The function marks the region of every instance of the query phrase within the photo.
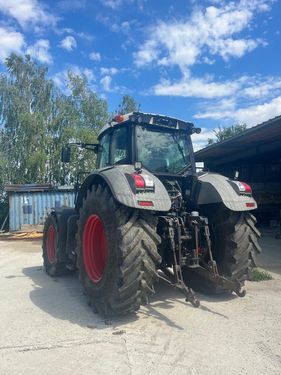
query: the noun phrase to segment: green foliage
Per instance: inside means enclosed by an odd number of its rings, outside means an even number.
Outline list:
[[[98,97],[89,87],[86,78],[69,72],[68,76],[71,95],[59,95],[56,99],[56,106],[58,114],[54,120],[53,133],[50,138],[50,146],[52,153],[50,156],[49,181],[52,180],[63,184],[66,179],[66,183],[73,183],[76,178],[78,172],[87,171],[89,172],[94,169],[95,163],[95,154],[90,151],[81,151],[80,153],[78,148],[73,148],[71,163],[62,166],[60,160],[61,147],[70,142],[96,143],[98,134],[100,129],[109,119],[106,101]]]
[[[67,183],[73,182],[78,171],[90,171],[94,169],[95,155],[90,151],[83,151],[83,155],[76,149],[73,154],[73,162],[63,166],[59,158],[62,146],[69,142],[80,142],[95,143],[100,129],[109,119],[107,103],[91,90],[85,77],[69,72],[68,77],[70,94],[66,95],[59,91],[47,76],[48,69],[31,60],[29,56],[22,57],[12,54],[6,61],[7,73],[0,74],[0,201],[4,199],[3,188],[4,183],[38,183],[51,182],[60,185],[66,179]]]
[[[47,76],[48,72],[47,68],[35,62],[28,56],[23,57],[12,54],[6,61],[7,72],[0,74],[0,229],[8,211],[8,202],[7,195],[4,191],[4,184],[15,183],[21,184],[30,183],[72,184],[79,172],[91,172],[95,167],[95,153],[73,147],[71,162],[63,165],[60,160],[62,147],[70,142],[96,143],[98,134],[101,128],[110,118],[106,101],[102,99],[89,87],[86,77],[68,72],[68,88],[70,93],[67,95],[59,91]],[[119,107],[118,113],[128,113],[138,109],[138,105],[132,97],[125,95]]]
[[[208,141],[208,145],[211,145],[215,143],[220,142],[224,140],[232,137],[245,131],[247,127],[247,125],[245,124],[237,124],[229,127],[223,127],[219,126],[218,130],[214,130],[214,133],[216,138],[209,138]]]
[[[259,282],[261,281],[272,280],[273,278],[271,274],[265,271],[261,270],[260,270],[257,268],[253,268],[249,273],[249,279],[252,281]]]
[[[138,111],[140,107],[139,103],[138,105],[134,98],[129,95],[124,95],[121,102],[118,107],[117,113],[119,114],[123,114],[130,113],[136,111]]]
[[[6,164],[4,174],[8,180],[18,183],[22,182],[25,183],[35,178],[42,182],[43,177],[47,160],[46,155],[41,146],[45,144],[46,136],[44,129],[46,124],[44,119],[48,116],[52,86],[52,83],[46,80],[46,76],[47,70],[31,61],[28,56],[24,58],[11,54],[6,63],[9,75],[1,75],[0,86],[0,95],[1,107],[0,109],[2,130],[1,135],[1,152],[5,157]]]

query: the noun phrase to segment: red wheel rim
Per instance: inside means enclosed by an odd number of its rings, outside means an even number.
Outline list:
[[[56,246],[56,231],[54,225],[50,225],[49,229],[48,227],[47,238],[47,254],[48,260],[50,263],[54,263],[56,255],[56,250],[55,252]]]
[[[83,235],[83,259],[86,272],[90,280],[95,283],[99,282],[102,278],[105,270],[107,258],[106,241],[106,237],[103,223],[100,218],[96,215],[92,215],[88,217],[85,225]]]

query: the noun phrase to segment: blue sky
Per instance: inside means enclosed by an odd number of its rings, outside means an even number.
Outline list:
[[[49,66],[49,73],[59,87],[66,89],[66,72],[70,69],[79,74],[85,74],[94,90],[107,99],[111,110],[116,108],[123,94],[131,94],[141,105],[141,110],[146,112],[161,113],[192,121],[204,131],[194,139],[196,148],[202,147],[208,137],[213,136],[212,130],[220,125],[228,125],[245,122],[249,127],[281,114],[281,73],[280,69],[281,53],[281,1],[247,0],[235,1],[153,0],[0,0],[0,59],[2,63],[11,52],[28,53],[40,62]]]

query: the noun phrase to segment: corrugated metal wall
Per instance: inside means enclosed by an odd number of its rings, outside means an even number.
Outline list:
[[[64,191],[58,191],[56,192],[41,192],[19,193],[9,193],[9,227],[10,231],[21,230],[23,225],[42,225],[50,212],[53,208],[66,207],[74,207],[74,192]]]

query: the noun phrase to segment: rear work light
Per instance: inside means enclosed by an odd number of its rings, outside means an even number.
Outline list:
[[[252,190],[250,186],[247,183],[239,181],[230,181],[233,183],[237,186],[240,194],[252,194]]]
[[[155,188],[155,185],[153,180],[149,175],[137,173],[132,173],[134,174],[127,174],[126,176],[131,188],[135,194],[138,193],[149,191],[150,192],[154,192]]]

